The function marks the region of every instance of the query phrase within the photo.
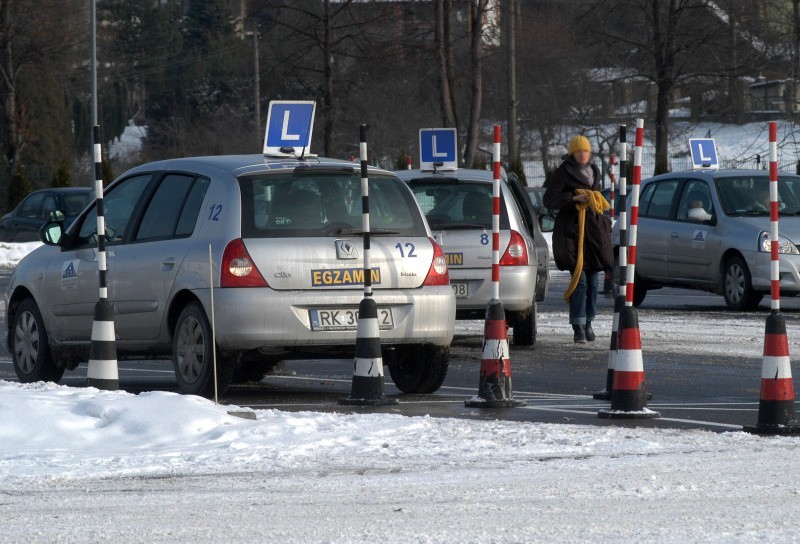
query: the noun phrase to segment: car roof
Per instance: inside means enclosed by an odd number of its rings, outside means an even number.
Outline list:
[[[250,155],[232,155],[204,156],[168,159],[148,163],[135,167],[124,174],[146,171],[163,170],[181,170],[192,171],[199,167],[210,167],[229,172],[234,176],[280,170],[294,170],[297,166],[322,167],[340,167],[347,166],[359,170],[359,163],[343,160],[312,156],[301,159],[286,157],[270,157],[259,154]],[[369,167],[369,172],[391,174],[390,171],[374,167]]]
[[[56,188],[49,188],[39,189],[31,192],[30,194],[45,192],[58,193],[80,193],[89,192],[91,189],[88,187],[58,187]]]
[[[769,175],[769,170],[747,169],[723,169],[719,170],[691,170],[667,173],[645,179],[644,181],[648,183],[654,181],[679,178],[683,179],[689,176],[702,179],[711,180],[721,178],[749,176],[765,177]],[[779,175],[784,176],[790,175],[794,176],[795,174],[784,172],[779,172]]]
[[[449,170],[433,172],[434,171],[417,169],[407,170],[398,170],[394,173],[404,181],[424,180],[426,181],[447,180],[493,182],[493,172],[490,170],[460,168],[456,170]]]

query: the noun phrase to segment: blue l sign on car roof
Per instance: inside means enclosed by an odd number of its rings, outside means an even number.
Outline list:
[[[458,161],[456,129],[421,129],[419,133],[420,151],[420,168],[423,170],[433,170],[436,162],[438,163],[437,168],[443,170],[456,170],[458,167]]]
[[[269,107],[263,153],[266,155],[277,156],[308,154],[308,148],[311,141],[315,111],[315,101],[271,101]],[[292,148],[293,152],[287,153],[287,148]]]
[[[689,143],[693,167],[693,169],[715,169],[719,167],[717,153],[714,139],[706,138],[708,139],[690,139]]]

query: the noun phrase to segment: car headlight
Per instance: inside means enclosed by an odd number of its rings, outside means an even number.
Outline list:
[[[781,235],[779,238],[779,254],[792,254],[796,255],[800,253],[796,245],[787,238]],[[763,231],[759,234],[758,249],[759,251],[769,253],[771,252],[769,232]]]

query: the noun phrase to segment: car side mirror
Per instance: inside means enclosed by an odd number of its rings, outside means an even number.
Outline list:
[[[555,218],[548,214],[539,216],[539,222],[542,232],[552,232],[554,228],[555,224]]]
[[[51,221],[42,226],[39,232],[39,236],[42,242],[47,245],[56,246],[60,245],[60,242],[64,234],[63,220],[61,221]],[[52,212],[56,214],[60,212]]]

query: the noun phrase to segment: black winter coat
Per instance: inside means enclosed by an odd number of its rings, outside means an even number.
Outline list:
[[[554,173],[543,197],[544,206],[558,211],[553,232],[553,251],[555,263],[559,270],[573,271],[576,265],[578,241],[578,212],[575,204],[571,200],[577,189],[590,189],[595,191],[600,189],[600,172],[597,166],[592,164],[594,178],[591,186],[577,177],[575,163],[571,157],[566,157]],[[590,272],[611,271],[613,267],[613,251],[611,243],[611,223],[609,218],[602,214],[595,213],[587,208],[585,220],[584,251],[584,270]]]

